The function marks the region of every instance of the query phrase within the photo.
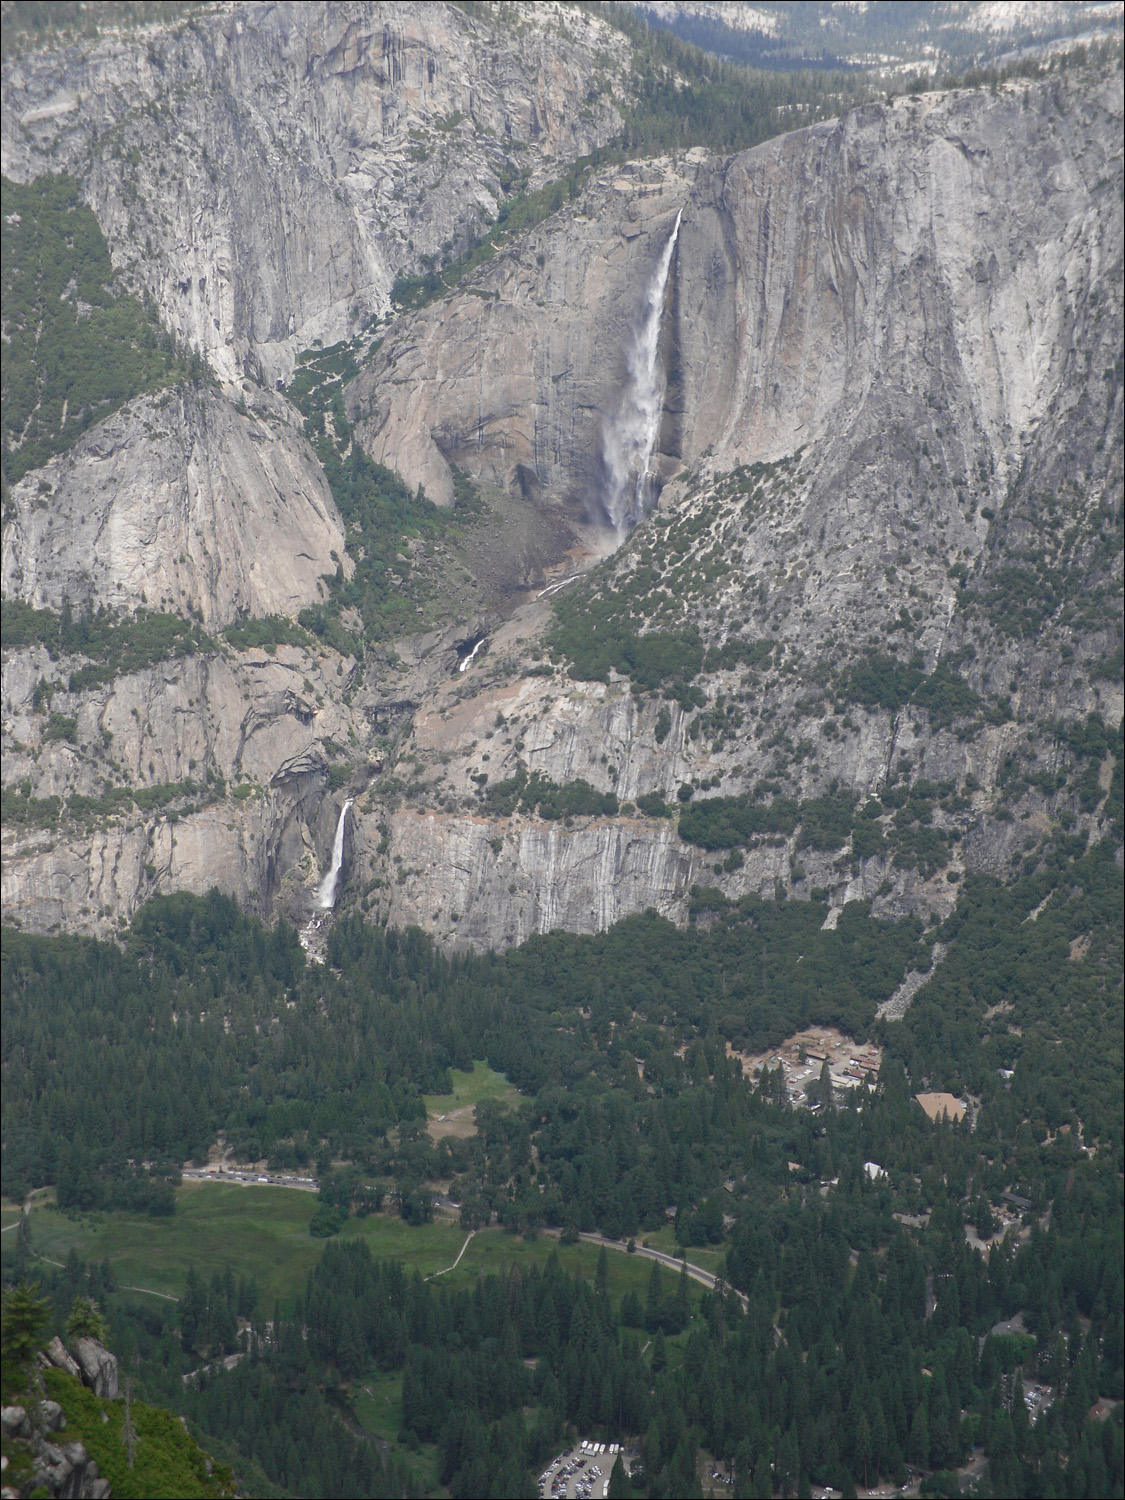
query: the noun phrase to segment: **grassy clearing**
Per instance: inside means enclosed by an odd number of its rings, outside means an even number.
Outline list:
[[[510,1104],[519,1098],[518,1092],[503,1075],[495,1071],[482,1061],[476,1061],[470,1071],[451,1070],[454,1089],[450,1095],[423,1095],[428,1117],[428,1132],[435,1141],[445,1137],[465,1138],[476,1133],[474,1112],[477,1105],[487,1099]]]
[[[119,1282],[178,1297],[190,1263],[206,1278],[229,1263],[234,1271],[257,1279],[266,1308],[277,1298],[286,1301],[302,1290],[308,1273],[323,1249],[323,1241],[309,1236],[308,1225],[316,1200],[309,1194],[272,1187],[241,1187],[215,1183],[185,1183],[177,1192],[177,1215],[165,1220],[127,1213],[91,1214],[72,1218],[53,1209],[37,1208],[32,1215],[32,1243],[38,1253],[63,1263],[72,1247],[87,1263],[109,1258]],[[375,1255],[398,1259],[425,1275],[452,1263],[465,1238],[456,1226],[440,1223],[413,1228],[395,1218],[350,1219],[342,1233],[367,1239]]]
[[[476,1233],[455,1272],[441,1278],[444,1283],[471,1284],[481,1275],[506,1275],[516,1266],[526,1275],[536,1263],[542,1268],[553,1251],[557,1254],[561,1267],[569,1274],[594,1280],[600,1247],[586,1244],[561,1245],[556,1237],[547,1235],[528,1241],[496,1229]],[[654,1262],[648,1258],[607,1250],[608,1283],[611,1297],[615,1304],[631,1289],[644,1299]],[[675,1288],[678,1274],[662,1266],[660,1270],[665,1296],[671,1295]],[[691,1293],[694,1304],[700,1289],[693,1283]]]
[[[454,1089],[452,1094],[423,1096],[427,1112],[430,1117],[466,1107],[474,1107],[482,1101],[489,1099],[512,1102],[519,1098],[518,1092],[503,1075],[495,1071],[484,1062],[476,1061],[471,1071],[451,1070]]]
[[[725,1269],[726,1249],[691,1246],[686,1250],[686,1260],[715,1275],[722,1275]],[[679,1256],[681,1249],[675,1238],[674,1230],[669,1226],[656,1231],[646,1231],[638,1241],[646,1247],[660,1251],[673,1256]]]
[[[368,1432],[391,1443],[396,1441],[401,1421],[401,1400],[403,1376],[401,1371],[386,1373],[373,1371],[355,1383],[352,1390],[355,1415]]]
[[[259,1283],[263,1307],[271,1308],[276,1298],[286,1303],[303,1290],[308,1273],[319,1257],[325,1243],[308,1235],[308,1225],[315,1201],[310,1195],[281,1188],[193,1182],[179,1188],[177,1214],[168,1220],[121,1212],[69,1216],[44,1203],[34,1206],[31,1219],[33,1249],[44,1257],[62,1264],[72,1249],[87,1263],[109,1260],[120,1284],[178,1297],[191,1264],[204,1279],[229,1264],[236,1275],[247,1275]],[[560,1245],[555,1237],[544,1235],[530,1242],[496,1228],[475,1233],[456,1269],[439,1278],[444,1284],[471,1285],[481,1275],[507,1275],[514,1265],[526,1274],[535,1265],[542,1267],[555,1250],[565,1271],[593,1280],[599,1251],[593,1245]],[[401,1260],[408,1272],[428,1276],[452,1266],[465,1242],[465,1232],[448,1221],[414,1227],[395,1217],[375,1215],[349,1219],[341,1234],[365,1239],[376,1258]],[[643,1298],[652,1264],[651,1260],[608,1251],[609,1287],[615,1302],[632,1289]],[[661,1270],[668,1295],[675,1284],[675,1272]]]
[[[402,1371],[387,1373],[373,1371],[354,1384],[351,1389],[352,1407],[356,1419],[365,1430],[384,1442],[395,1444],[398,1458],[408,1466],[424,1495],[438,1495],[444,1493],[438,1483],[438,1451],[435,1444],[423,1444],[412,1450],[397,1443],[401,1422]]]

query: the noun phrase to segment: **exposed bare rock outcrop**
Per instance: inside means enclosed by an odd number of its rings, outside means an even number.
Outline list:
[[[5,755],[7,784],[26,783],[34,799],[58,798],[62,809],[78,806],[70,798],[88,798],[81,813],[61,816],[48,828],[5,825],[3,881],[4,915],[33,928],[104,931],[157,892],[182,889],[202,893],[216,885],[253,910],[267,912],[287,872],[291,881],[313,883],[331,845],[336,815],[326,794],[331,763],[348,749],[362,779],[368,727],[363,717],[334,696],[350,679],[338,657],[281,646],[275,652],[201,653],[121,677],[102,687],[53,697],[76,718],[75,741],[39,741],[43,719],[33,709],[34,688],[45,676],[66,682],[67,662],[49,663],[44,652],[26,651],[6,663],[4,713],[16,746]],[[138,804],[99,813],[107,795],[124,785],[138,789]]]
[[[294,615],[323,594],[322,574],[332,574],[344,552],[344,530],[321,469],[284,399],[257,392],[252,409],[239,407],[215,390],[204,388],[143,397],[89,430],[73,448],[13,486],[10,515],[3,532],[3,587],[6,595],[58,610],[66,600],[76,614],[101,607],[132,610],[142,606],[198,616],[208,628],[220,628],[241,615]]]
[[[474,288],[402,321],[351,389],[348,406],[360,422],[360,439],[375,458],[419,482],[442,504],[452,501],[451,464],[530,499],[544,499],[597,510],[603,430],[624,379],[626,351],[644,288],[701,164],[663,160],[615,168],[595,182],[574,214],[554,216],[488,269]],[[704,312],[705,321],[725,320],[729,337],[735,333],[730,308],[721,297]]]
[[[607,820],[576,829],[524,820],[514,824],[404,810],[390,818],[391,850],[413,877],[392,889],[386,911],[395,925],[418,924],[458,946],[500,948],[557,928],[578,932],[599,932],[630,913],[652,907],[674,918],[684,918],[691,886],[700,863],[695,852],[682,845],[669,825],[656,829],[643,821]]]
[[[74,1340],[74,1355],[80,1367],[82,1380],[98,1397],[109,1400],[117,1400],[119,1386],[118,1361],[99,1340],[88,1337],[79,1337]]]
[[[39,1449],[39,1468],[36,1474],[38,1491],[58,1500],[108,1500],[112,1493],[110,1482],[100,1474],[97,1463],[90,1456],[84,1444],[78,1441],[60,1446],[44,1442]]]
[[[65,169],[80,177],[119,265],[155,297],[166,325],[204,354],[224,380],[258,368],[269,384],[292,371],[293,351],[348,336],[387,307],[395,274],[479,232],[520,170],[587,153],[615,132],[621,121],[613,99],[628,49],[625,39],[593,15],[559,5],[515,4],[472,17],[451,4],[361,3],[225,4],[133,34],[110,34],[59,53],[25,55],[4,64],[3,171],[20,180]]]
[[[1120,75],[1062,108],[1053,84],[1009,86],[997,94],[956,93],[869,107],[720,162],[700,154],[608,172],[594,181],[575,213],[547,223],[486,271],[476,287],[403,321],[353,388],[351,399],[368,450],[440,498],[450,497],[449,461],[483,478],[555,499],[596,503],[601,430],[623,378],[629,330],[678,208],[684,209],[663,339],[670,380],[658,450],[666,470],[709,452],[716,469],[780,458],[814,442],[835,486],[858,464],[887,489],[903,456],[884,446],[890,424],[933,434],[936,462],[955,485],[983,465],[997,489],[1014,477],[1038,423],[1087,356],[1073,343],[1090,293],[1120,259],[1120,215],[1111,208],[1105,165],[1121,120]],[[853,502],[838,492],[830,496],[834,510]]]
[[[77,1362],[66,1348],[59,1336],[55,1335],[47,1346],[44,1352],[47,1362],[52,1365],[77,1379],[81,1379],[81,1371]]]

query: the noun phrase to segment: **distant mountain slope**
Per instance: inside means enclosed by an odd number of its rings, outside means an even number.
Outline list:
[[[745,3],[741,0],[640,0],[634,7],[645,20],[723,57],[751,66],[784,69],[823,65],[916,69],[924,76],[953,67],[984,66],[1019,49],[1038,47],[1078,36],[1095,36],[1121,30],[1121,8],[1098,0],[1076,4],[1044,0],[1019,3],[950,3],[946,0],[851,5],[830,3]]]

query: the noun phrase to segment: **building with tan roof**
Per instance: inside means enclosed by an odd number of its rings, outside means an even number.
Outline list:
[[[936,1122],[944,1116],[950,1120],[958,1122],[964,1117],[966,1110],[964,1102],[947,1092],[925,1092],[915,1095],[916,1100],[931,1120]]]

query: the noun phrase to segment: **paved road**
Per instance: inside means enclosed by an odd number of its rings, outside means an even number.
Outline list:
[[[699,1266],[662,1251],[637,1244],[630,1253],[627,1242],[612,1239],[593,1233],[581,1233],[578,1238],[584,1242],[654,1260],[677,1273],[685,1266],[689,1278],[714,1291],[721,1286],[738,1298],[744,1309],[748,1309],[748,1299],[744,1294],[731,1287],[726,1282]]]
[[[318,1191],[318,1183],[315,1179],[299,1177],[288,1174],[258,1174],[249,1170],[217,1172],[205,1169],[184,1168],[182,1174],[183,1180],[223,1183],[248,1186],[264,1186],[281,1187],[314,1193]]]

